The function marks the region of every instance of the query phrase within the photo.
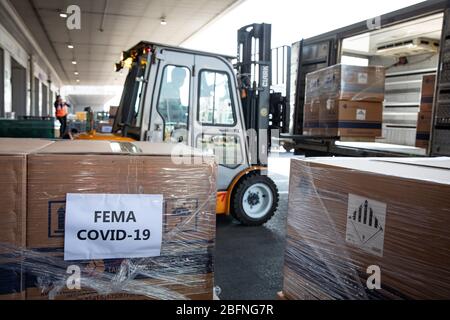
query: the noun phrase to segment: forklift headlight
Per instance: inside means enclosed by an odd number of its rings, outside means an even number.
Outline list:
[[[132,68],[133,62],[133,58],[131,57],[127,58],[123,63],[123,67],[130,69]]]

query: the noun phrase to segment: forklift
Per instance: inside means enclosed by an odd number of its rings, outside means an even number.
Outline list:
[[[217,191],[217,214],[230,214],[242,224],[248,226],[259,226],[270,220],[274,215],[278,207],[279,197],[277,186],[267,175],[267,160],[270,149],[269,118],[271,98],[270,86],[271,68],[271,24],[254,24],[241,28],[238,32],[238,48],[237,63],[233,65],[233,57],[192,50],[149,42],[141,42],[122,54],[120,62],[116,64],[116,71],[129,69],[117,114],[114,122],[112,134],[103,134],[92,132],[78,136],[78,139],[126,141],[146,141],[158,143],[184,144],[215,155],[219,162]]]

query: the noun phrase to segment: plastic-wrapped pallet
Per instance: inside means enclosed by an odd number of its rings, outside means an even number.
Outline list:
[[[27,192],[26,188],[27,168],[27,157],[30,153],[38,150],[52,143],[51,141],[36,139],[16,139],[2,138],[0,142],[0,244],[3,244],[16,247],[24,247],[26,243],[25,227],[26,221],[26,204]],[[8,252],[5,248],[0,248],[0,299],[4,300],[9,299],[25,299],[24,283],[20,258],[9,257]]]
[[[213,299],[213,252],[215,241],[216,171],[215,159],[192,149],[178,145],[97,141],[65,141],[55,143],[28,157],[28,185],[26,249],[17,248],[10,250],[24,260],[23,264],[26,271],[26,299]],[[106,197],[110,195],[117,198],[128,195],[162,195],[161,242],[159,255],[151,257],[140,257],[132,252],[124,252],[122,257],[100,259],[92,253],[92,259],[67,259],[67,227],[69,222],[66,209],[68,194]],[[99,232],[83,232],[83,241],[89,235],[86,246],[93,246]],[[113,251],[119,239],[118,234],[109,233],[107,240],[112,240],[106,248]],[[70,286],[71,276],[78,269],[80,287]],[[103,222],[111,222],[111,211],[98,211],[99,216],[103,213]],[[86,209],[86,213],[97,220],[97,213]],[[141,233],[135,237],[133,232],[133,240],[146,240]]]
[[[450,197],[450,158],[422,159],[317,158],[308,160],[292,159],[291,170],[288,221],[288,231],[284,271],[284,295],[290,299],[450,299]]]
[[[305,88],[304,123],[304,134],[309,136],[352,137],[373,139],[381,134],[383,105],[385,86],[385,68],[380,66],[372,66],[364,67],[338,64],[307,74]]]
[[[385,86],[385,68],[382,66],[367,66],[367,67],[338,64],[307,74],[306,94],[305,101],[309,101],[315,98],[351,101],[384,102]]]

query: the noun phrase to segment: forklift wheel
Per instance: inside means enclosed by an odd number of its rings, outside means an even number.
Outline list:
[[[271,219],[277,209],[279,198],[277,186],[275,184],[269,177],[258,174],[250,174],[242,179],[237,186],[232,198],[232,216],[246,226],[258,226],[262,225]]]

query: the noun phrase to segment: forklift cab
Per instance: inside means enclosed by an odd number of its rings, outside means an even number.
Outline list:
[[[278,190],[273,181],[265,174],[267,166],[251,159],[249,145],[237,81],[230,57],[145,42],[141,43],[124,53],[120,63],[116,65],[116,70],[129,69],[120,104],[113,127],[113,134],[109,136],[95,135],[86,135],[81,139],[107,139],[131,141],[142,141],[184,144],[216,155],[219,165],[217,188],[217,214],[231,214],[244,225],[260,225],[268,221],[275,213],[278,203]]]

